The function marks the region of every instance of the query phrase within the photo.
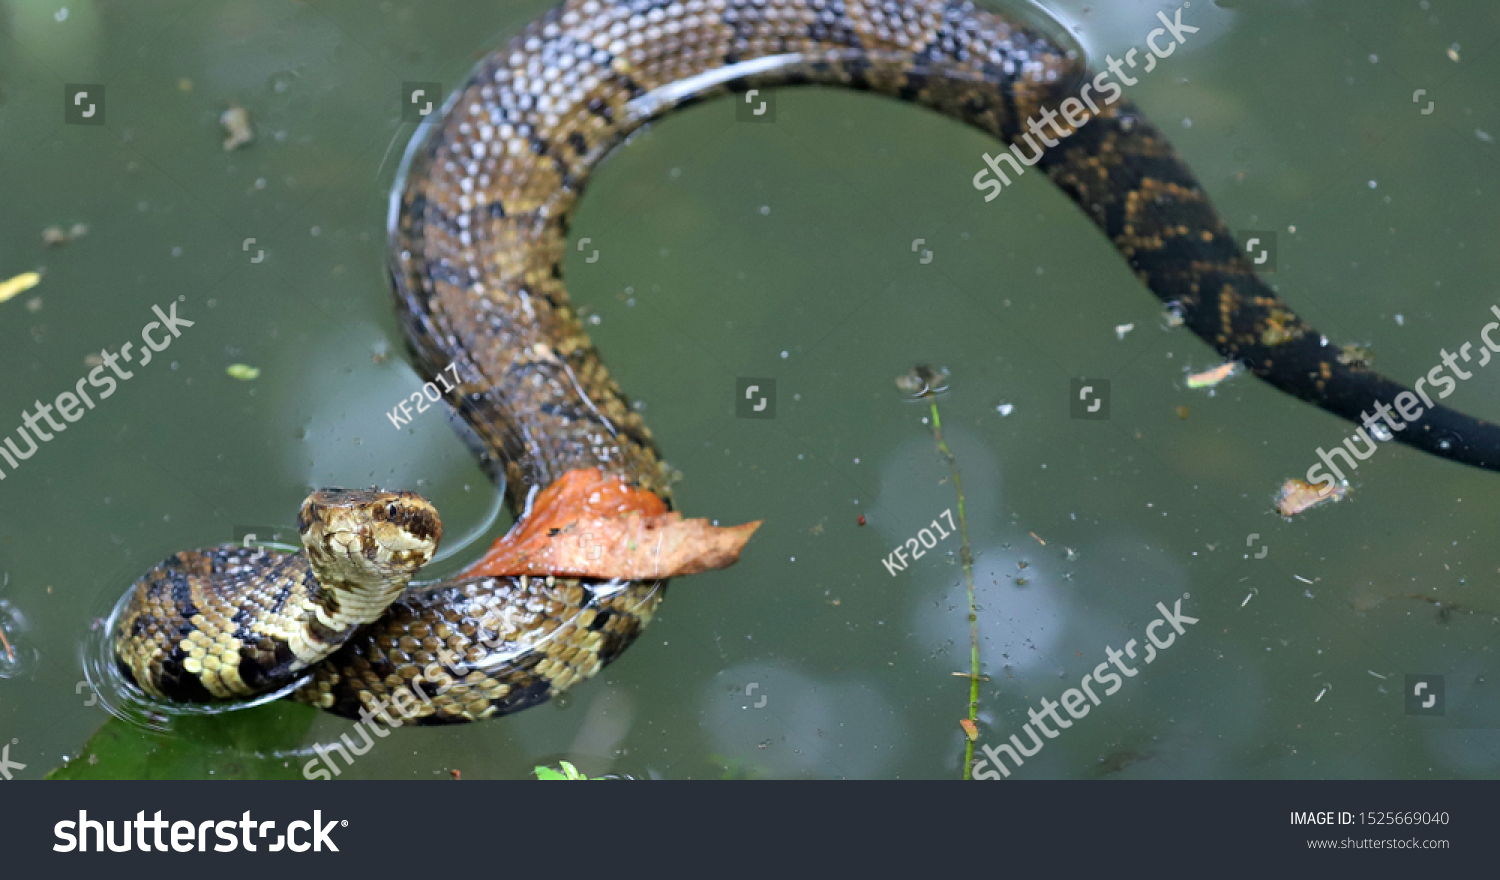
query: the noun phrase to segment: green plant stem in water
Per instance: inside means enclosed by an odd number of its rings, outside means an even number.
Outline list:
[[[979,642],[974,580],[972,570],[973,558],[967,530],[964,492],[962,488],[961,474],[956,461],[943,436],[936,398],[931,397],[930,402],[933,432],[939,449],[950,467],[958,499],[958,520],[961,538],[961,559],[965,573],[969,611],[970,649],[970,682],[968,720],[977,726],[978,698],[980,677]],[[971,780],[975,742],[965,730],[965,751],[962,780]]]

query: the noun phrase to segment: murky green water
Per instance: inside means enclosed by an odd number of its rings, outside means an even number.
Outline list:
[[[1211,350],[1184,331],[1166,331],[1159,307],[1083,215],[1034,173],[986,204],[970,183],[992,142],[949,121],[863,95],[783,89],[771,124],[737,122],[732,103],[708,103],[651,127],[606,164],[577,213],[567,277],[608,362],[684,475],[677,498],[687,514],[767,522],[735,568],[677,581],[660,617],[624,659],[558,703],[468,728],[393,731],[344,777],[526,777],[534,765],[568,758],[586,772],[658,777],[958,777],[969,642],[957,537],[892,574],[881,560],[956,503],[921,405],[902,402],[891,380],[920,361],[949,367],[952,389],[939,403],[964,479],[980,597],[982,744],[1020,733],[1028,711],[1063,694],[1179,599],[1199,622],[1018,770],[1017,777],[1493,777],[1500,774],[1499,478],[1387,445],[1355,474],[1352,500],[1287,524],[1271,511],[1273,491],[1349,433],[1346,424],[1240,376],[1210,394],[1185,388],[1184,371],[1214,366]],[[0,616],[19,659],[0,683],[0,740],[33,777],[78,754],[107,717],[82,680],[80,648],[126,584],[168,553],[290,523],[309,486],[379,484],[427,493],[455,535],[483,526],[495,493],[438,411],[394,430],[385,413],[420,386],[405,360],[383,270],[385,198],[411,126],[398,116],[403,81],[459,82],[474,61],[547,7],[546,0],[422,4],[5,1],[0,17],[0,280],[35,269],[42,282],[0,306],[0,432],[91,374],[90,355],[136,340],[157,305],[193,322],[161,352],[0,481]],[[1234,229],[1276,231],[1278,290],[1333,340],[1369,344],[1383,373],[1410,382],[1480,332],[1496,299],[1500,10],[1482,1],[1203,3],[1183,17],[1203,30],[1128,93],[1172,135]],[[258,775],[255,756],[283,752],[294,776],[303,750],[351,730],[344,720],[273,706],[233,729],[188,729],[137,765],[128,774]],[[1156,4],[1054,2],[1095,60],[1144,44]],[[1069,418],[1070,377],[1111,380],[1110,420]],[[63,124],[64,84],[105,85],[104,125]],[[1500,369],[1465,381],[1450,402],[1479,416],[1500,417]],[[775,419],[735,418],[736,378],[775,379]],[[1407,715],[1406,675],[1443,675],[1446,715]],[[217,117],[233,101],[248,109],[257,139],[225,153]],[[42,246],[43,227],[80,223],[88,235],[53,250]],[[237,362],[260,368],[252,382],[225,374]]]

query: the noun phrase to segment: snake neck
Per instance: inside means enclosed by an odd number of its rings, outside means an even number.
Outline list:
[[[310,565],[318,584],[311,596],[312,622],[330,632],[346,632],[352,628],[369,623],[379,618],[384,611],[407,587],[411,576],[393,579],[355,579],[319,574],[317,563]]]

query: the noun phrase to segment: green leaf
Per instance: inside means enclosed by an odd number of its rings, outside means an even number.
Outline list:
[[[175,719],[171,735],[150,731],[112,717],[90,739],[79,755],[47,774],[48,779],[300,779],[306,758],[294,755],[276,756],[276,752],[289,753],[301,745],[317,714],[316,709],[282,700],[255,708],[212,715],[184,716]]]
[[[589,781],[587,777],[579,771],[574,765],[567,761],[559,761],[561,771],[541,766],[534,767],[534,772],[539,780],[562,780]]]

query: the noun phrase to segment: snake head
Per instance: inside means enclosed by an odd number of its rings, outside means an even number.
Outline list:
[[[399,582],[403,583],[432,558],[441,539],[442,527],[437,510],[426,500],[411,492],[353,491],[331,488],[317,491],[306,499],[300,511],[298,524],[306,551],[319,580],[362,584]]]

